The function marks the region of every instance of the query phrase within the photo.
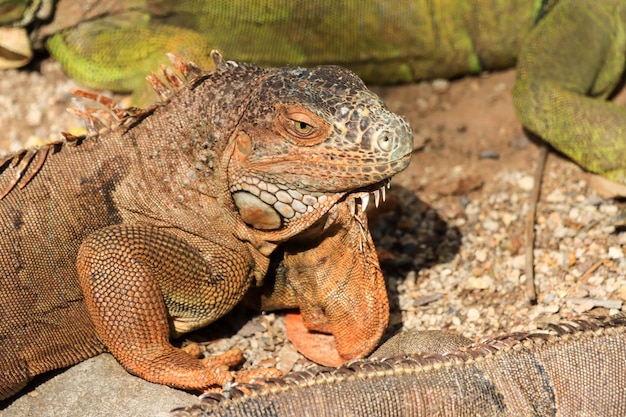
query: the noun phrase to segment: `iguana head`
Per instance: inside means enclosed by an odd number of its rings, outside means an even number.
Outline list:
[[[259,85],[253,92],[233,136],[236,143],[228,165],[228,186],[235,205],[243,221],[254,229],[279,232],[281,236],[296,234],[312,225],[329,211],[337,202],[346,201],[353,205],[358,197],[364,209],[369,199],[369,193],[373,192],[377,203],[380,196],[379,190],[387,185],[391,177],[408,166],[412,144],[412,133],[406,121],[386,108],[383,102],[363,84],[357,76],[348,70],[337,66],[321,66],[309,69],[292,67],[268,70]]]
[[[240,217],[260,240],[284,243],[283,267],[262,302],[265,309],[298,307],[308,330],[333,334],[337,362],[364,356],[376,346],[387,326],[389,312],[385,285],[364,213],[372,192],[377,205],[392,176],[407,168],[413,144],[411,130],[404,119],[388,110],[380,99],[351,71],[335,66],[320,66],[309,69],[292,67],[268,70],[261,75],[259,84],[251,93],[232,134],[227,166],[228,189]]]

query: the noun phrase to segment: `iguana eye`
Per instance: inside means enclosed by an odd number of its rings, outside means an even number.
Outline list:
[[[313,126],[305,122],[301,121],[294,121],[294,127],[297,132],[302,134],[305,135],[309,134],[313,129]]]
[[[288,116],[292,124],[292,129],[296,136],[305,139],[315,136],[318,132],[318,124],[308,115],[301,112],[294,112]]]
[[[276,103],[277,114],[276,121],[276,127],[281,136],[287,140],[300,146],[313,146],[328,139],[330,130],[330,126],[326,121],[309,110],[303,107],[293,104],[288,104]]]

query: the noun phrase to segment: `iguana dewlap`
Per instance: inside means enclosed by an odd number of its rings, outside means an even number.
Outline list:
[[[183,78],[165,70],[166,85],[151,76],[150,80],[164,102],[146,110],[121,110],[104,99],[98,99],[118,121],[97,135],[96,126],[103,117],[79,107],[74,110],[85,118],[92,133],[86,137],[65,136],[67,140],[38,149],[20,151],[0,164],[0,389],[0,399],[12,395],[37,374],[76,363],[108,349],[127,370],[152,382],[198,390],[230,380],[231,375],[220,362],[207,365],[169,344],[169,338],[206,325],[230,311],[251,287],[266,285],[263,297],[264,308],[299,307],[308,329],[332,333],[342,360],[365,356],[376,346],[387,324],[388,309],[384,283],[363,212],[372,192],[377,203],[391,177],[408,166],[413,137],[405,120],[391,112],[353,73],[339,67],[265,69],[252,65],[224,61],[214,52],[217,70],[203,73],[193,65],[174,60]]]

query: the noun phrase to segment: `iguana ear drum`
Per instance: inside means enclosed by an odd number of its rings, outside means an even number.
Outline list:
[[[233,199],[244,222],[257,229],[264,230],[275,230],[282,226],[284,220],[290,220],[296,218],[305,213],[311,212],[317,207],[327,201],[324,195],[317,197],[310,195],[304,195],[297,191],[280,189],[276,186],[255,180],[255,184],[245,182],[234,188]]]
[[[237,150],[244,156],[249,156],[252,151],[252,141],[249,135],[243,131],[239,132],[236,140]]]
[[[233,199],[244,222],[257,229],[264,230],[274,230],[279,228],[282,224],[282,220],[280,216],[274,208],[260,199],[260,198],[246,191],[239,191],[233,194]]]

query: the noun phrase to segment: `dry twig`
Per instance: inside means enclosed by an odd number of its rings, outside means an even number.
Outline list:
[[[548,152],[548,147],[544,143],[540,144],[539,153],[534,175],[534,183],[530,198],[525,228],[526,278],[526,294],[527,298],[531,304],[535,304],[537,299],[536,289],[534,275],[534,251],[535,231],[534,227],[535,223],[536,211],[540,193],[543,174]]]

